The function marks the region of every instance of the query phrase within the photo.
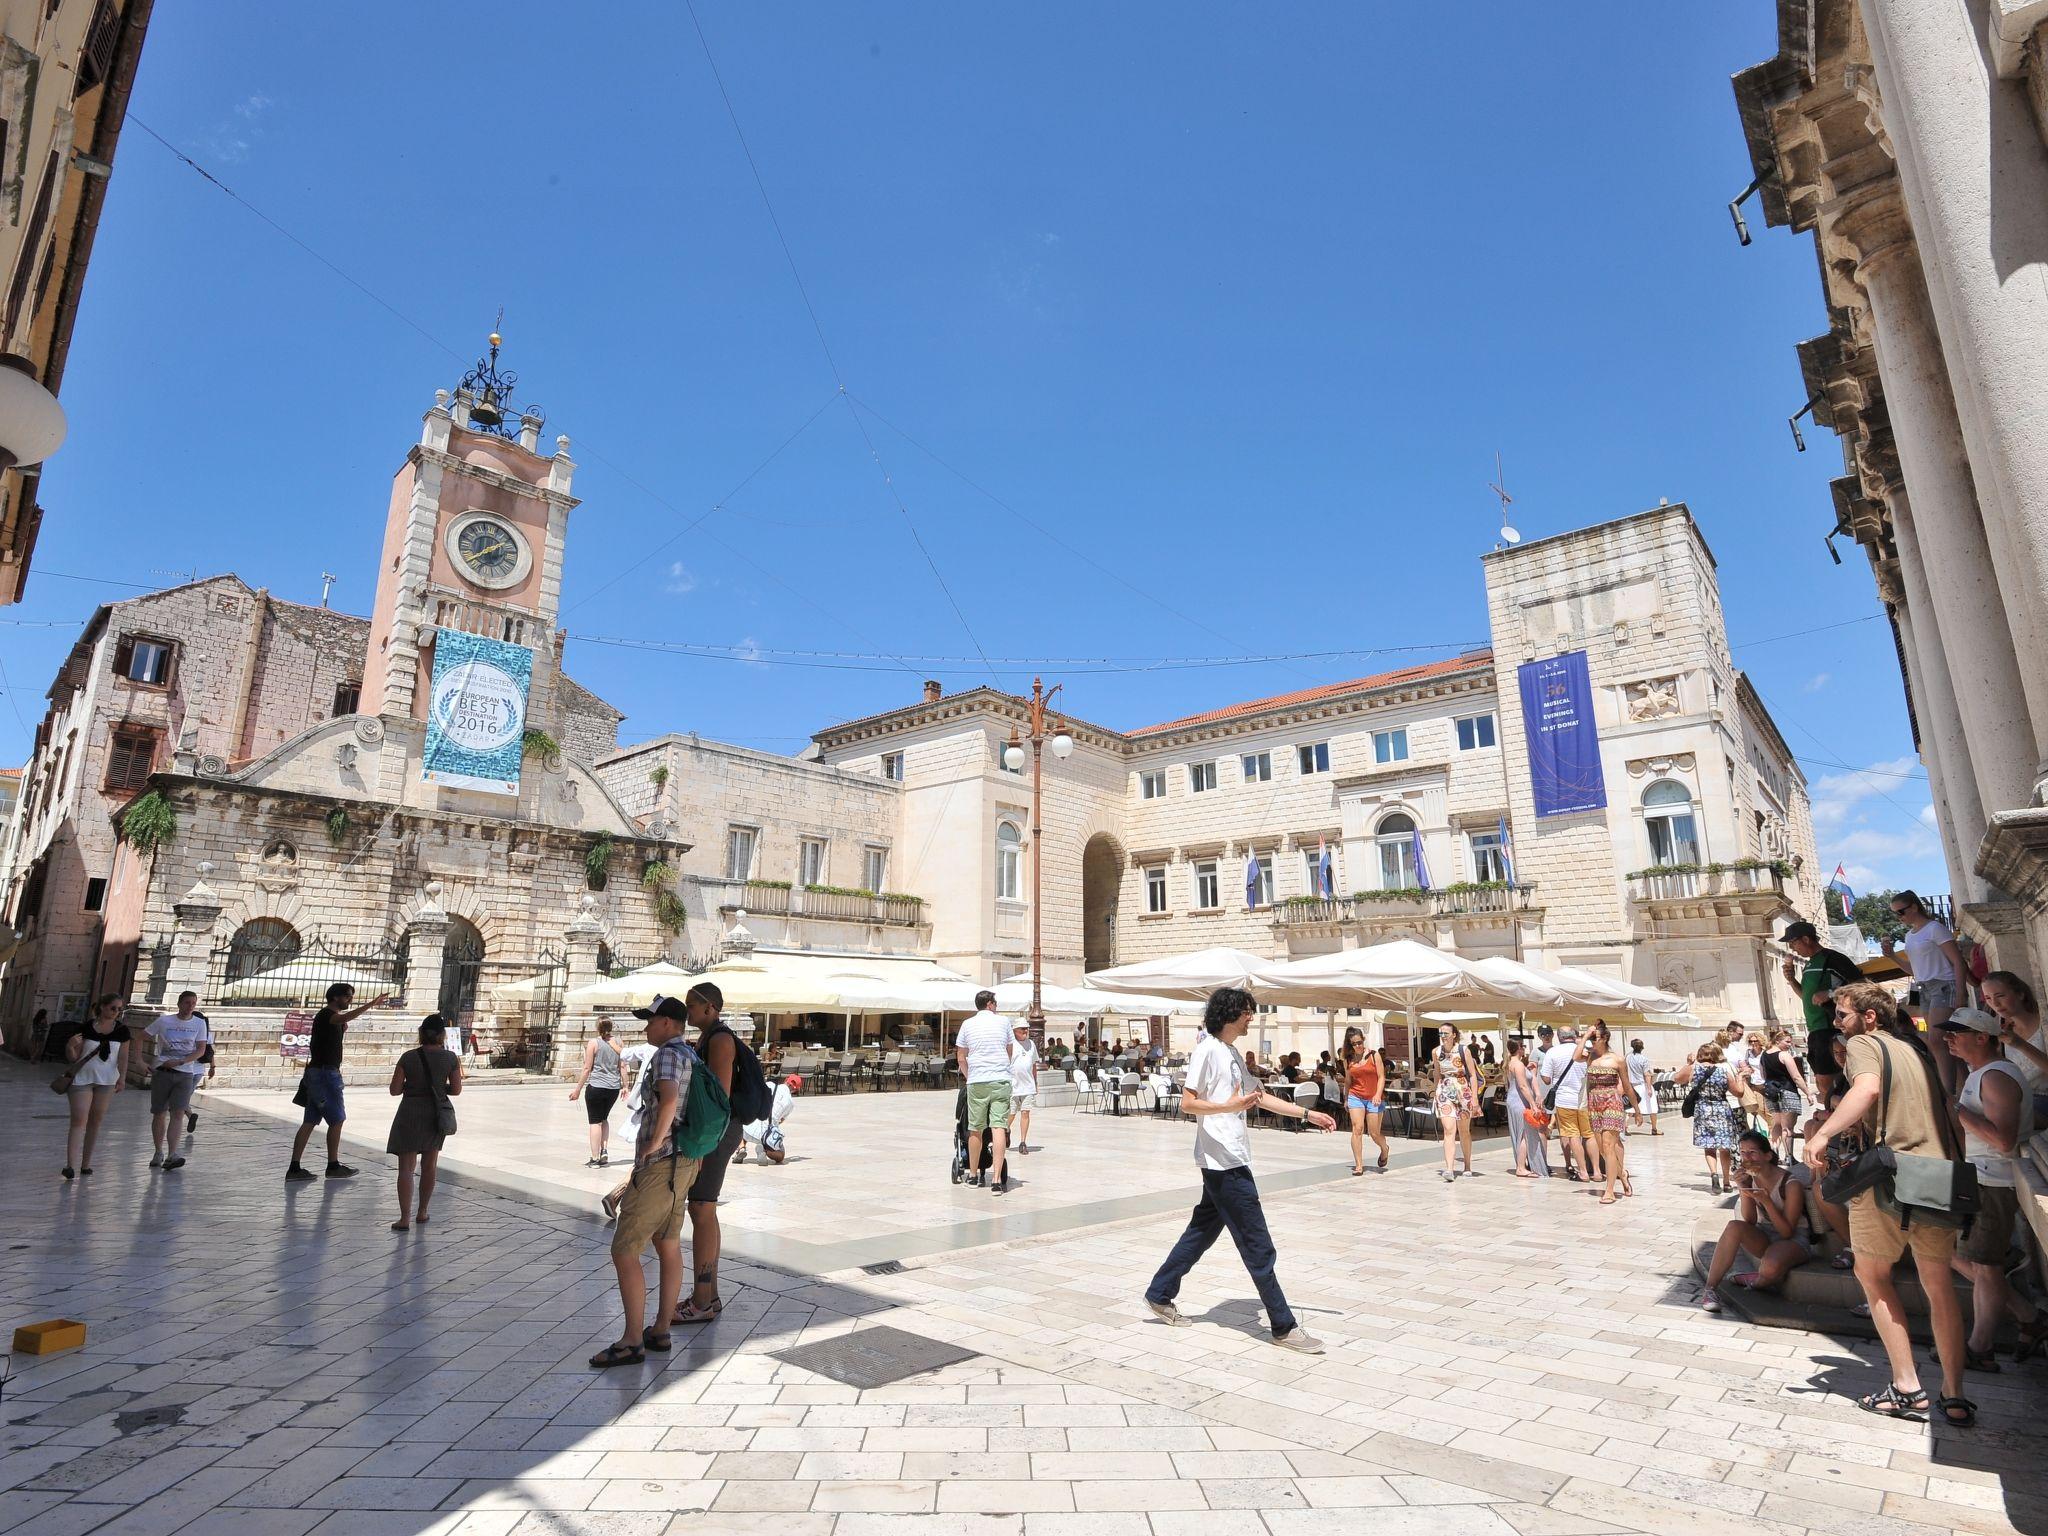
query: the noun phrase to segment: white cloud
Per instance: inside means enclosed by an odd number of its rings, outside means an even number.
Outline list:
[[[671,564],[666,572],[665,589],[668,593],[676,595],[686,594],[696,589],[699,584],[698,577],[679,561]]]
[[[1831,873],[1837,862],[1844,866],[1844,877],[1855,891],[1941,884],[1946,879],[1935,808],[1926,798],[1927,790],[1916,759],[1904,757],[1823,776],[1811,786],[1811,807],[1821,868]]]
[[[262,136],[261,122],[274,103],[273,98],[259,92],[250,94],[231,108],[229,115],[199,134],[199,146],[214,160],[224,163],[239,163],[247,158],[255,141]]]
[[[758,642],[753,636],[744,637],[735,649],[735,653],[739,659],[745,663],[756,665],[765,665],[760,660],[762,653]]]
[[[1910,793],[1916,799],[1924,793],[1919,764],[1916,758],[1903,757],[1822,776],[1810,788],[1812,815],[1816,830],[1824,839],[1827,833],[1862,818],[1862,807],[1883,794],[1896,798]]]
[[[1803,687],[1803,691],[1807,693],[1817,693],[1826,687],[1831,679],[1831,674],[1823,671],[1813,676]]]

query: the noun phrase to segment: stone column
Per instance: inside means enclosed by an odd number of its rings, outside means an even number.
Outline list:
[[[1960,900],[1982,900],[1982,883],[1972,874],[1974,851],[1985,829],[1983,812],[1967,772],[1956,776],[1968,787],[1952,796],[1949,772],[1940,746],[1941,740],[1960,741],[1949,730],[1960,730],[1936,627],[1920,621],[1926,610],[1915,607],[1911,596],[1895,610],[1922,747],[1922,760],[1928,771],[1932,799],[1937,809],[1937,829],[1953,891]],[[1924,581],[1912,583],[1924,601]],[[1902,494],[1895,503],[1894,522],[1898,525],[1897,506],[1905,500]],[[1969,843],[1970,855],[1963,853],[1965,839],[1977,839]]]
[[[721,959],[750,960],[756,948],[757,940],[744,925],[745,911],[736,911],[734,924],[724,936]],[[720,1015],[722,1021],[742,1040],[753,1043],[755,1020],[751,1013],[742,1008],[727,1007]]]
[[[408,1015],[423,1016],[438,1010],[449,920],[438,900],[443,887],[436,881],[425,886],[425,902],[415,916],[406,936],[406,976],[403,1006]]]
[[[584,893],[578,914],[565,930],[565,996],[599,980],[598,956],[603,937],[602,925],[594,914],[594,895]],[[571,1082],[580,1074],[584,1045],[596,1028],[596,1012],[564,1001],[553,1057],[555,1075]]]
[[[206,882],[215,865],[208,861],[200,862],[198,879],[173,909],[177,923],[171,939],[171,954],[166,974],[165,1006],[174,1007],[177,996],[186,989],[198,994],[202,1012],[219,1001],[206,996],[215,941],[215,926],[222,909],[222,899]],[[216,1037],[216,1066],[223,1071],[230,1071],[232,1064],[228,1042]],[[139,1049],[131,1052],[131,1060],[139,1065],[144,1058]]]
[[[2048,193],[2048,154],[2019,84],[1996,79],[1987,52],[1988,0],[1861,0],[1906,204],[1934,292],[1935,312],[2017,655],[2048,658],[2048,433],[2041,428],[2042,403],[2048,395]],[[2048,777],[2048,666],[2031,666],[2021,675],[2034,732],[2033,799],[2040,804]]]
[[[1936,628],[1963,728],[1952,752],[1943,747],[1953,795],[1966,763],[1981,806],[1996,811],[2029,803],[2037,760],[2035,732],[2018,705],[2027,696],[2008,618],[1932,313],[1895,179],[1887,176],[1879,189],[1836,216],[1835,233],[1860,253],[1854,274],[1870,304],[1875,351],[1900,470],[1911,495],[1910,513],[1902,500],[1894,507],[1897,539],[1920,644],[1927,647]],[[1927,602],[1912,592],[1916,571],[1923,574]],[[1978,842],[1964,847],[1965,863],[1975,865]]]

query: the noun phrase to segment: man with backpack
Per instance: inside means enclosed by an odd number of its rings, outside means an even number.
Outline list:
[[[635,1010],[653,1052],[640,1074],[636,1092],[640,1102],[632,1177],[618,1199],[611,1254],[619,1283],[624,1321],[621,1338],[591,1358],[590,1364],[600,1369],[642,1362],[648,1348],[661,1353],[672,1348],[667,1326],[644,1326],[646,1290],[641,1254],[652,1241],[659,1267],[657,1319],[667,1320],[677,1303],[682,1279],[681,1235],[687,1196],[700,1168],[700,1159],[681,1155],[677,1133],[694,1089],[703,1100],[702,1062],[680,1037],[688,1011],[676,998],[657,998],[650,1008]]]
[[[723,1310],[717,1277],[723,1240],[716,1210],[723,1183],[747,1124],[766,1118],[773,1105],[757,1055],[722,1021],[723,995],[716,983],[698,982],[686,995],[687,1021],[697,1029],[696,1054],[730,1100],[730,1123],[716,1147],[708,1152],[688,1191],[687,1206],[691,1229],[693,1287],[690,1298],[672,1315],[674,1325],[708,1323]]]

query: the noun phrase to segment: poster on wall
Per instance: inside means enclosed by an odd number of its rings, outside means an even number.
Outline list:
[[[1536,816],[1549,817],[1602,809],[1607,804],[1586,652],[1578,651],[1527,662],[1519,668],[1518,679]]]
[[[422,778],[444,786],[512,795],[518,792],[533,657],[530,649],[477,635],[441,629],[436,636]]]

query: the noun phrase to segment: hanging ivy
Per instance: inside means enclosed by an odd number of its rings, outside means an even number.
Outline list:
[[[556,738],[544,730],[537,728],[528,728],[522,736],[522,756],[536,758],[544,762],[552,762],[560,756],[560,745]]]
[[[656,919],[663,929],[671,934],[680,933],[684,927],[687,914],[683,901],[671,890],[664,888],[655,893],[654,908]]]
[[[641,882],[644,888],[651,890],[658,890],[667,887],[673,882],[674,876],[671,866],[661,859],[650,859],[644,865],[641,874]]]
[[[151,854],[174,840],[177,830],[177,815],[169,800],[159,791],[151,790],[133,803],[121,817],[120,836],[140,853]]]
[[[329,811],[325,819],[326,834],[331,844],[339,848],[346,842],[350,828],[350,819],[344,807],[336,806]]]
[[[649,779],[658,790],[667,783],[670,776],[670,769],[665,765],[658,765],[650,770]]]
[[[586,851],[584,865],[589,886],[593,890],[603,890],[607,883],[614,845],[612,836],[608,833],[601,833]]]

